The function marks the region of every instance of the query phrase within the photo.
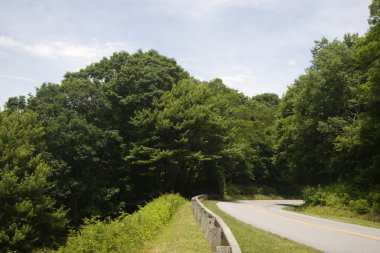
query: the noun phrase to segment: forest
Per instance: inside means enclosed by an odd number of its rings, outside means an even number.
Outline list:
[[[341,41],[337,39],[330,41],[325,38],[315,42],[310,67],[290,85],[283,97],[269,93],[248,97],[230,88],[218,78],[207,82],[198,80],[176,63],[174,59],[161,55],[157,51],[117,52],[76,72],[65,73],[62,83],[42,83],[34,95],[9,98],[0,114],[0,251],[30,252],[37,248],[56,248],[66,242],[68,231],[80,227],[85,218],[98,217],[102,219],[115,217],[122,212],[131,212],[153,199],[165,193],[179,193],[186,198],[204,192],[223,197],[226,186],[260,186],[280,194],[300,194],[302,190],[308,202],[316,204],[341,201],[361,212],[380,212],[380,0],[374,0],[370,7],[369,28],[364,36],[347,33]]]

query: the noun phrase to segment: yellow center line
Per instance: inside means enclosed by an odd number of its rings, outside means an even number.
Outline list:
[[[330,230],[339,232],[352,235],[358,236],[362,237],[376,240],[380,241],[380,237],[370,235],[354,232],[347,230],[337,228],[321,225],[296,219],[281,215],[277,214],[255,207],[251,204],[252,205],[248,205],[248,207],[259,212],[263,213],[279,218],[284,219],[295,222],[312,226],[325,230]]]

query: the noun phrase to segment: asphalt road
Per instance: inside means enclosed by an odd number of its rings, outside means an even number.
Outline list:
[[[281,209],[290,205],[301,205],[303,202],[299,200],[255,200],[253,201],[217,202],[218,207],[227,213],[240,220],[262,229],[325,252],[358,252],[365,253],[373,252],[380,253],[380,229],[372,228],[329,220],[286,211]]]

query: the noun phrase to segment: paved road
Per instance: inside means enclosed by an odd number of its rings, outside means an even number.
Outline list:
[[[244,222],[254,225],[254,226],[300,243],[307,245],[325,252],[343,252],[341,253],[355,252],[368,253],[373,252],[380,253],[380,229],[371,228],[367,227],[323,219],[282,210],[282,208],[291,205],[299,205],[304,202],[297,200],[258,200],[254,201],[217,202],[219,208],[236,218]]]

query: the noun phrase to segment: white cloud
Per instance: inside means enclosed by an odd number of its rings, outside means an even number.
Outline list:
[[[241,73],[242,74],[238,74],[226,76],[222,76],[221,79],[227,83],[232,85],[243,84],[248,83],[248,82],[256,80],[255,76],[249,74]]]
[[[15,40],[14,38],[5,36],[0,36],[0,46],[15,50],[35,56],[52,59],[77,60],[77,61],[90,62],[111,54],[115,51],[125,48],[125,44],[118,42],[110,42],[102,43],[95,41],[88,44],[78,44],[68,41],[53,41],[41,43],[29,44],[22,41]]]
[[[19,76],[10,75],[4,74],[0,74],[0,77],[3,78],[13,79],[18,80],[30,82],[35,83],[40,83],[40,81],[33,79],[25,77]]]
[[[251,71],[242,71],[244,72],[236,73],[234,74],[221,76],[221,78],[225,84],[226,84],[230,87],[238,90],[248,95],[252,95],[252,89],[253,85],[257,82],[257,77],[252,74]]]

